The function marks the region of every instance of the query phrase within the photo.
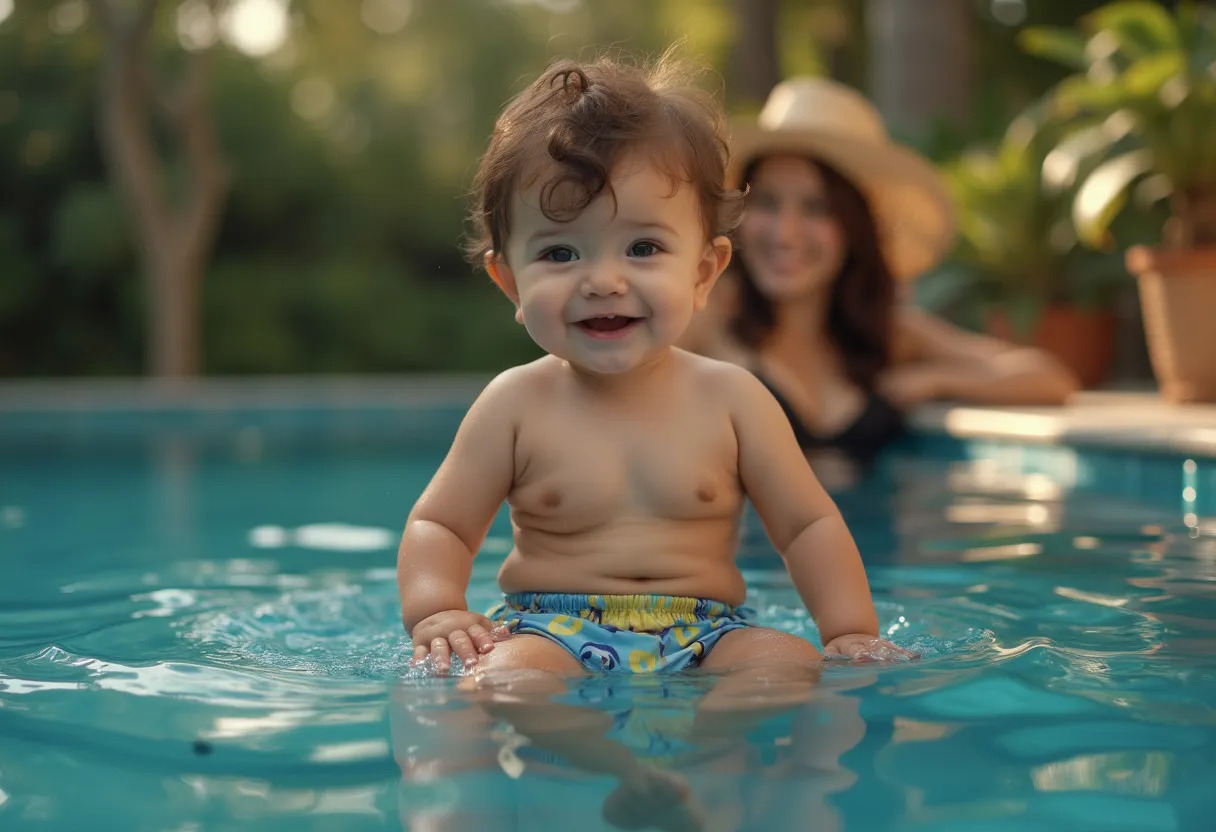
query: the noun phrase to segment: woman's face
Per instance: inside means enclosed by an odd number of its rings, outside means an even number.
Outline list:
[[[760,292],[774,302],[790,301],[827,290],[841,270],[847,253],[843,227],[832,214],[824,181],[817,168],[806,159],[792,156],[772,156],[755,164],[744,214],[739,230],[738,252]]]

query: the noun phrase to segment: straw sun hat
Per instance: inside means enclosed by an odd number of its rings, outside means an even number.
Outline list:
[[[942,177],[926,159],[889,139],[881,117],[871,102],[853,89],[827,79],[812,77],[793,77],[775,86],[757,120],[732,125],[731,158],[727,181],[737,187],[745,168],[758,157],[789,154],[818,158],[841,173],[863,192],[875,217],[888,266],[896,277],[910,279],[935,265],[950,251],[956,228],[954,208]]]

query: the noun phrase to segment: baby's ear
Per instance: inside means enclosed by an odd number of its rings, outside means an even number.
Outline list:
[[[522,323],[522,312],[520,308],[518,290],[513,273],[504,258],[497,255],[494,251],[490,250],[484,256],[484,264],[487,272],[493,281],[516,307],[516,320]]]
[[[707,245],[701,261],[698,266],[698,271],[694,303],[694,309],[699,311],[705,307],[710,292],[731,260],[732,250],[732,244],[727,236],[719,236],[710,241]]]

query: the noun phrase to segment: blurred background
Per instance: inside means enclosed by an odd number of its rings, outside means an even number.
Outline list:
[[[1147,197],[1089,247],[1079,243],[1070,210],[1077,172],[1053,189],[1043,182],[1044,161],[1073,133],[1045,115],[1044,95],[1088,59],[1065,33],[1100,3],[1077,0],[227,0],[0,0],[0,377],[494,371],[538,354],[488,279],[464,263],[460,251],[467,186],[501,105],[556,55],[591,56],[606,48],[651,55],[682,38],[685,53],[711,63],[732,116],[755,114],[774,82],[796,72],[830,75],[862,89],[877,102],[895,136],[929,155],[949,178],[965,219],[952,260],[917,283],[914,300],[970,328],[1082,352],[1090,385],[1152,384],[1134,282],[1123,266],[1123,248],[1160,237],[1165,204]]]

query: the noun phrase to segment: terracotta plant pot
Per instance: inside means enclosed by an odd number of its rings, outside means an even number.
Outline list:
[[[1065,304],[1054,304],[1044,309],[1034,330],[1026,334],[1017,331],[1000,311],[994,312],[989,318],[988,333],[1005,341],[1038,347],[1050,353],[1076,374],[1083,386],[1088,388],[1100,385],[1109,377],[1115,353],[1115,315],[1111,309],[1085,309]]]
[[[1175,403],[1216,401],[1216,247],[1176,251],[1136,247],[1129,250],[1126,257],[1128,269],[1137,277],[1149,355],[1163,398]]]

